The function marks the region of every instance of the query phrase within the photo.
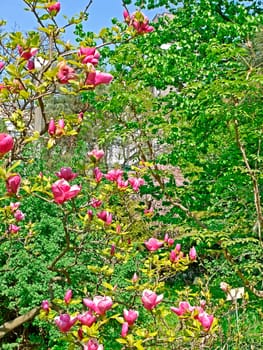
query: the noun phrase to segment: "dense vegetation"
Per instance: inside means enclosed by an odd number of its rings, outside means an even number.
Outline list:
[[[0,37],[0,108],[2,117],[0,138],[1,170],[0,302],[0,344],[3,349],[82,349],[86,350],[135,349],[260,349],[262,345],[262,232],[263,220],[261,196],[263,186],[262,169],[262,77],[263,7],[256,1],[207,0],[193,1],[123,1],[124,20],[112,19],[112,28],[103,28],[98,34],[85,31],[85,23],[92,8],[92,0],[78,16],[66,20],[63,26],[58,25],[57,19],[63,13],[63,3],[40,0],[22,0],[35,19],[39,29],[26,33],[6,33],[3,22]],[[63,41],[64,31],[72,25],[77,45]],[[150,23],[143,13],[146,8],[163,11]],[[130,12],[130,4],[139,7],[136,13]]]

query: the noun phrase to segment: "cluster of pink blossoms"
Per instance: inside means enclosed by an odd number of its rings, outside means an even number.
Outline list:
[[[147,249],[152,252],[156,251],[162,247],[165,243],[170,247],[174,244],[174,240],[173,238],[169,238],[168,234],[166,234],[163,241],[161,241],[156,238],[152,237],[146,241],[144,243]],[[185,253],[181,252],[181,246],[178,242],[175,247],[170,253],[169,257],[171,262],[173,263],[177,262],[182,258],[183,258]],[[191,261],[195,261],[197,258],[197,253],[195,247],[192,247],[189,252],[188,256]]]
[[[141,35],[144,34],[154,31],[154,29],[153,27],[149,25],[149,20],[145,15],[138,11],[134,12],[131,16],[127,10],[124,10],[123,14],[125,22],[130,26],[132,26],[137,33]]]
[[[203,328],[205,332],[209,331],[212,325],[214,320],[214,316],[206,313],[204,310],[205,304],[205,300],[201,301],[200,306],[191,306],[187,301],[183,301],[179,303],[179,307],[178,308],[174,307],[171,307],[171,311],[175,313],[177,316],[187,318],[193,318],[199,321]]]

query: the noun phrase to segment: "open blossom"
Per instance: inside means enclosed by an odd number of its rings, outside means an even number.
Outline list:
[[[24,220],[25,216],[25,214],[20,210],[16,210],[14,214],[14,218],[18,221],[20,221]]]
[[[140,178],[136,178],[132,177],[133,178],[129,178],[128,180],[131,186],[135,192],[139,191],[140,186],[144,185],[145,182],[144,179]]]
[[[147,310],[151,310],[157,306],[163,299],[163,294],[159,295],[158,295],[154,292],[150,290],[144,290],[142,294],[142,298],[141,298],[143,305]]]
[[[61,6],[60,2],[56,2],[49,4],[47,7],[48,12],[52,14],[52,15],[56,15],[60,10]]]
[[[123,311],[123,315],[125,320],[128,324],[130,326],[134,324],[134,323],[137,319],[139,315],[139,312],[135,310],[130,310],[132,309],[128,310],[124,309]]]
[[[103,221],[104,221],[106,225],[110,225],[112,222],[112,214],[104,210],[97,214],[97,217]]]
[[[20,230],[20,227],[16,225],[12,224],[10,224],[9,227],[8,231],[10,232],[8,233],[15,234]]]
[[[71,318],[69,314],[62,314],[59,316],[55,317],[55,322],[58,327],[59,328],[61,332],[65,333],[68,332],[75,323],[77,321],[77,317]]]
[[[212,315],[210,315],[203,311],[198,314],[197,319],[201,324],[203,327],[205,331],[209,331],[212,325],[214,320],[214,316]]]
[[[79,51],[78,52],[78,57],[79,55],[82,59],[82,63],[87,64],[87,63],[91,63],[93,66],[97,65],[100,57],[100,53],[97,51],[95,47],[91,48],[92,47],[80,47]]]
[[[179,303],[179,308],[172,307],[170,308],[177,316],[181,316],[185,314],[193,311],[193,307],[191,307],[191,306],[188,302],[184,301],[183,301]]]
[[[88,311],[83,314],[79,314],[77,317],[81,324],[90,327],[96,322],[96,318],[92,313],[91,311]]]
[[[12,175],[7,178],[6,183],[6,188],[8,193],[11,194],[17,194],[20,187],[21,181],[21,176],[18,174],[14,175]]]
[[[74,69],[67,65],[65,61],[63,61],[58,64],[58,71],[57,76],[59,83],[64,84],[66,84],[70,81],[68,80],[73,80],[77,77],[76,76]]]
[[[67,201],[77,196],[81,189],[82,188],[78,185],[76,185],[70,186],[70,185],[66,180],[62,179],[60,179],[53,184],[51,188],[52,192],[53,192],[54,200],[57,204],[62,204]]]
[[[15,212],[20,206],[20,202],[14,202],[16,203],[11,202],[10,204],[10,208],[12,212]]]
[[[57,176],[61,179],[65,179],[66,181],[70,181],[76,178],[78,174],[77,173],[73,173],[72,168],[70,167],[62,167],[59,172],[56,173],[56,177]]]
[[[13,138],[9,134],[1,133],[0,134],[0,156],[5,154],[12,150],[13,146],[14,146],[14,142]]]
[[[92,71],[88,73],[87,74],[85,82],[85,85],[92,86],[97,86],[101,84],[108,84],[112,81],[113,77],[111,74],[103,72],[97,71]]]
[[[155,251],[159,249],[159,248],[163,246],[163,242],[162,242],[155,238],[150,238],[149,240],[144,242],[145,245],[149,251]]]
[[[128,180],[126,181],[124,180],[120,177],[119,177],[116,182],[117,182],[117,185],[119,189],[124,190],[128,187]]]
[[[93,299],[93,300],[87,298],[83,299],[83,302],[85,306],[86,306],[92,311],[100,315],[103,315],[112,307],[113,303],[112,299],[108,296],[95,296]]]
[[[109,173],[105,174],[105,178],[110,181],[116,181],[123,175],[123,171],[119,169],[113,169],[109,171],[107,172]]]
[[[21,57],[22,58],[26,60],[28,60],[32,58],[34,56],[35,56],[38,51],[38,48],[24,48],[19,45],[18,46],[17,45],[18,51]]]
[[[103,345],[98,343],[97,340],[93,339],[89,339],[88,343],[84,345],[83,350],[102,350],[104,349]]]
[[[98,161],[102,158],[103,158],[104,154],[104,151],[102,150],[93,149],[91,152],[88,152],[88,156],[93,162],[97,162]]]
[[[92,198],[90,204],[93,208],[97,208],[101,206],[102,205],[102,201],[98,199],[94,198]]]
[[[192,261],[196,260],[197,256],[196,250],[195,247],[192,247],[189,252],[189,256],[190,260],[194,260]]]

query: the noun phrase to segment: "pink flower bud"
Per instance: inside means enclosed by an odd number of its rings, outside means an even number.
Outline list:
[[[21,182],[21,178],[19,174],[15,174],[17,175],[12,175],[7,178],[6,183],[6,188],[8,193],[11,194],[17,195],[18,192],[20,187]]]
[[[125,338],[127,336],[128,332],[129,326],[127,322],[124,322],[122,326],[121,333],[121,337]]]
[[[221,282],[220,285],[221,290],[225,292],[228,292],[230,289],[229,283],[228,285],[226,282]]]
[[[96,167],[93,172],[94,176],[96,182],[99,183],[103,177],[103,174],[98,167]]]
[[[50,136],[54,135],[56,131],[56,127],[54,119],[52,118],[49,123],[48,128],[48,132]]]
[[[14,142],[13,138],[9,135],[4,133],[0,133],[0,156],[1,156],[7,153],[12,150],[13,146],[14,146]]]
[[[139,278],[137,274],[138,273],[134,273],[134,274],[131,280],[133,282],[131,283],[136,283],[137,282]]]
[[[35,56],[38,51],[38,49],[36,48],[23,48],[19,45],[17,46],[18,50],[18,51],[21,57],[22,58],[26,60],[28,60],[32,58],[34,56]]]
[[[93,213],[91,209],[90,208],[87,212],[87,213],[89,220],[92,220],[93,216]]]
[[[35,67],[34,60],[28,60],[27,65],[27,69],[30,71],[35,69]]]
[[[180,252],[181,248],[181,244],[176,244],[175,249],[178,253]]]
[[[47,11],[53,16],[57,15],[57,14],[60,10],[61,6],[60,2],[57,2],[53,3],[47,6]]]
[[[72,168],[68,167],[62,167],[59,172],[56,173],[56,177],[57,176],[62,179],[65,179],[66,181],[70,181],[76,178],[78,174],[77,173],[73,173]]]
[[[205,331],[209,331],[212,325],[214,320],[214,316],[212,315],[207,314],[206,312],[201,312],[203,313],[199,313],[199,315],[197,317],[198,321],[200,322],[203,327]]]
[[[189,256],[190,260],[194,261],[195,259],[196,261],[197,255],[195,247],[192,247],[189,252]]]
[[[113,256],[114,256],[116,247],[113,243],[111,246],[110,255]]]
[[[50,310],[49,301],[47,300],[43,300],[41,304],[42,311],[43,309],[46,313],[47,314],[48,314]]]
[[[5,62],[1,61],[0,62],[0,70],[2,70],[5,65]]]
[[[102,350],[104,349],[103,345],[99,344],[96,339],[89,339],[88,343],[86,344],[84,344],[83,350]]]
[[[73,295],[72,290],[69,289],[65,294],[64,298],[64,302],[67,304],[69,304],[72,298],[72,293]]]

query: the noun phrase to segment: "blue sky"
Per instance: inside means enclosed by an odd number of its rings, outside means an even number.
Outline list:
[[[85,30],[98,32],[103,27],[111,25],[111,18],[116,17],[122,20],[122,15],[123,9],[121,0],[93,0],[93,4],[91,5],[89,19],[84,26]],[[24,11],[24,2],[21,0],[2,0],[0,15],[0,19],[4,19],[8,22],[7,29],[8,31],[12,30],[25,31],[36,28],[33,15],[29,12]],[[60,0],[61,4],[61,11],[57,17],[62,17],[62,13],[70,17],[83,9],[88,2],[88,0]],[[151,18],[158,12],[156,10],[151,12],[147,11],[143,11]],[[129,7],[130,11],[134,11],[134,7]],[[73,39],[71,35],[68,38]]]

